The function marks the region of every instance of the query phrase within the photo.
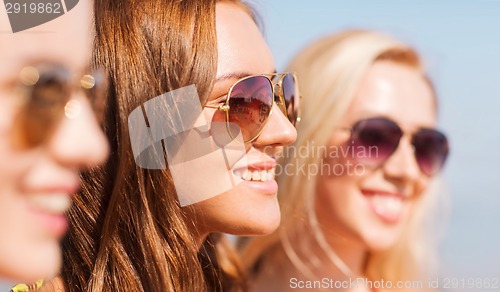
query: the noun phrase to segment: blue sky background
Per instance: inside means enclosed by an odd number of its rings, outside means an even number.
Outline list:
[[[284,69],[287,63],[300,49],[313,40],[326,34],[353,27],[377,29],[391,34],[417,48],[424,58],[429,72],[437,88],[440,100],[440,126],[448,135],[452,143],[451,154],[444,174],[450,189],[452,204],[451,218],[441,248],[444,274],[460,277],[500,277],[500,57],[500,0],[407,1],[403,0],[355,0],[319,1],[254,0],[254,6],[262,16],[266,38],[274,54],[278,71]]]

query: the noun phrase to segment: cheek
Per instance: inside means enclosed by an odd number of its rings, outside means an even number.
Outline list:
[[[352,157],[352,153],[349,152],[349,147],[333,145],[329,144],[327,154],[319,161],[319,168],[318,185],[320,189],[321,199],[331,201],[331,203],[346,201],[350,197],[352,192],[355,191],[363,173],[356,171],[357,164]]]
[[[5,140],[8,136],[13,125],[14,120],[15,116],[15,112],[18,111],[18,107],[13,103],[14,97],[10,96],[0,93],[0,139]]]
[[[19,185],[26,170],[29,163],[23,155],[18,153],[14,152],[10,144],[10,139],[1,135],[0,136],[0,196],[9,194],[9,199],[11,195],[20,191],[15,187]],[[2,204],[1,208],[9,207]]]
[[[346,164],[332,164],[339,170],[337,174],[322,175],[318,178],[318,182],[316,194],[316,209],[318,213],[318,217],[325,217],[319,221],[330,222],[325,224],[332,226],[336,225],[345,226],[350,229],[354,228],[355,224],[358,220],[360,212],[360,193],[359,188],[362,177],[357,175],[346,173],[348,172],[341,173],[340,168]]]
[[[5,177],[12,179],[13,174],[17,172],[16,169],[22,169],[27,162],[24,153],[14,150],[14,143],[21,133],[20,131],[13,131],[14,126],[17,113],[19,110],[19,105],[15,104],[13,96],[8,96],[0,92],[0,168],[0,185],[4,182]]]
[[[29,186],[29,178],[32,177],[35,169],[43,155],[42,148],[36,148],[28,150],[19,150],[14,148],[11,141],[10,135],[4,136],[0,134],[0,195],[7,194],[17,199],[25,197],[26,188]]]
[[[416,181],[415,179],[413,196],[419,199],[423,199],[420,197],[423,197],[430,187],[431,183],[431,179],[423,174],[422,173]]]
[[[231,145],[227,146],[227,141],[222,141],[218,140],[220,135],[214,135],[214,131],[210,126],[215,124],[210,122],[214,114],[213,110],[205,109],[202,115],[199,116],[195,127],[191,130],[185,132],[187,134],[171,145],[167,144],[166,151],[169,158],[169,168],[173,178],[174,184],[181,206],[185,206],[201,202],[219,195],[230,190],[235,187],[236,179],[232,171],[229,167],[241,160],[244,155],[245,151],[243,144],[229,149]],[[225,123],[218,123],[221,128],[220,131],[226,133]]]
[[[332,175],[320,175],[318,179],[318,189],[317,187],[318,200],[328,202],[332,205],[338,205],[342,203],[347,201],[352,194],[357,188],[358,183],[356,177],[345,175],[338,176],[334,174]]]

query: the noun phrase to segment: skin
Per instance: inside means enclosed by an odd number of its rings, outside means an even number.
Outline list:
[[[70,199],[72,194],[79,189],[79,170],[98,165],[104,161],[108,153],[108,144],[95,117],[89,102],[81,91],[74,91],[71,98],[80,105],[80,113],[72,118],[63,117],[48,140],[43,144],[28,148],[20,148],[15,146],[12,138],[17,134],[11,129],[20,106],[16,99],[16,90],[20,72],[23,67],[33,64],[34,60],[49,63],[57,62],[79,77],[87,66],[90,55],[90,3],[82,0],[74,9],[65,15],[53,21],[27,31],[14,34],[10,33],[10,25],[4,17],[0,23],[0,43],[9,45],[0,46],[0,226],[0,278],[20,282],[32,282],[39,279],[51,277],[58,273],[61,265],[61,254],[59,241],[64,234],[67,223],[63,212],[51,213],[33,203],[35,195],[40,200],[49,200],[55,196]],[[0,14],[5,15],[3,5]]]
[[[277,185],[273,176],[272,180],[266,184],[258,182],[249,183],[241,182],[231,189],[219,195],[196,204],[191,207],[194,212],[194,222],[193,227],[201,243],[208,233],[216,231],[239,235],[253,235],[266,234],[276,229],[280,221],[280,213],[276,195]],[[274,61],[270,51],[255,23],[249,15],[239,7],[232,4],[218,3],[216,9],[218,52],[218,58],[217,77],[209,100],[213,100],[227,93],[230,87],[243,76],[267,73],[272,73],[274,69]],[[246,144],[246,159],[244,164],[250,169],[258,166],[269,170],[273,168],[276,163],[274,158],[283,147],[294,142],[296,138],[296,130],[275,104],[271,115],[262,133],[255,141]],[[204,113],[210,120],[217,114],[215,109],[205,108]],[[235,163],[241,167],[242,162]]]

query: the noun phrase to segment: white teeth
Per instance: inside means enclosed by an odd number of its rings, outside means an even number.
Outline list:
[[[403,201],[401,198],[390,196],[379,196],[375,195],[374,197],[373,195],[372,201],[378,213],[379,213],[396,216],[397,215],[402,211],[403,205]]]
[[[72,201],[69,195],[65,194],[43,194],[39,195],[30,195],[29,199],[32,206],[41,211],[53,214],[62,214],[68,210],[71,206]]]
[[[245,170],[243,173],[242,178],[244,180],[250,181],[252,179],[252,175],[250,171],[249,170]]]
[[[240,171],[234,171],[234,175],[244,180],[249,181],[260,181],[264,182],[273,179],[274,175],[274,169],[270,169],[272,170],[256,170],[254,171],[244,170],[242,174]]]
[[[260,176],[261,181],[267,181],[268,179],[268,172],[266,170],[262,170],[264,171],[261,171]]]

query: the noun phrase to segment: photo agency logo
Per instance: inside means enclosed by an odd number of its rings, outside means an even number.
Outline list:
[[[307,181],[313,179],[317,176],[361,176],[365,174],[368,168],[376,167],[380,158],[378,146],[371,146],[357,145],[355,141],[351,140],[341,145],[317,145],[314,140],[308,140],[305,144],[300,146],[292,145],[283,149],[278,158],[284,161],[276,166],[275,174],[278,176],[282,175],[289,176],[300,176],[307,177]]]
[[[63,15],[73,9],[78,4],[79,0],[10,0],[4,0],[4,4],[7,16],[9,20],[11,27],[13,33],[17,33],[40,25],[51,21]],[[1,17],[5,17],[3,14]]]
[[[212,121],[213,113],[209,113],[210,109],[203,110],[195,84],[160,95],[151,99],[134,109],[128,117],[128,126],[132,150],[136,165],[144,169],[168,169],[172,177],[179,201],[181,206],[187,206],[211,198],[227,191],[243,181],[233,173],[233,169],[245,169],[247,165],[245,146],[241,132],[235,138],[229,137],[226,122],[216,122]]]

